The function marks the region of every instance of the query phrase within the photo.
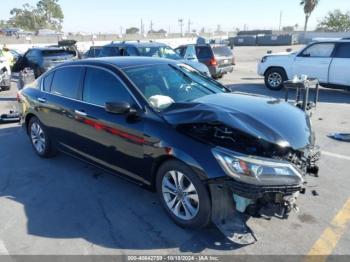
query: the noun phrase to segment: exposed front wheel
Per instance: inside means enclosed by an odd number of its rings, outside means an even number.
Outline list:
[[[265,74],[265,83],[266,85],[269,89],[277,91],[282,89],[283,87],[283,82],[287,80],[287,76],[284,70],[280,68],[271,68],[273,69],[269,69]]]
[[[162,204],[169,216],[173,219],[175,223],[183,227],[199,228],[207,226],[210,222],[211,208],[211,204],[208,191],[201,181],[191,168],[179,161],[171,160],[162,165],[158,171],[157,176],[157,191]]]
[[[46,129],[37,117],[32,117],[30,120],[28,127],[28,131],[31,142],[32,145],[36,153],[41,157],[46,158],[52,156],[53,150],[52,151],[51,141],[47,133]]]

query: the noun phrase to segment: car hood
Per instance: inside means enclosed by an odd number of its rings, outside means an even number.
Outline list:
[[[296,150],[301,150],[312,144],[312,132],[309,117],[301,110],[282,100],[264,96],[250,95],[239,93],[222,93],[205,96],[189,103],[176,103],[172,105],[163,112],[163,116],[167,122],[173,125],[204,123],[220,123],[239,131],[282,147],[290,147]]]

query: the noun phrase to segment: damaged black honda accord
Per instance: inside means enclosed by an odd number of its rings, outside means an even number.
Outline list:
[[[306,174],[317,171],[316,163],[318,153],[309,117],[304,111],[284,101],[275,98],[231,92],[223,85],[201,74],[187,65],[164,59],[122,57],[76,61],[58,66],[42,76],[33,84],[19,92],[18,97],[22,115],[22,121],[35,151],[41,157],[47,158],[58,150],[158,191],[161,202],[169,216],[181,227],[204,227],[211,223],[225,223],[232,211],[252,215],[259,215],[261,210],[278,207],[276,214],[283,216],[293,209],[299,193],[303,192]]]

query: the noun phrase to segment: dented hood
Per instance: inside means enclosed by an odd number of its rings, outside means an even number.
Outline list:
[[[172,105],[163,112],[163,116],[167,122],[173,125],[204,123],[220,123],[237,130],[266,141],[284,147],[290,147],[296,150],[305,148],[312,143],[312,132],[309,118],[303,111],[298,108],[293,106],[282,100],[269,97],[250,95],[238,93],[221,93],[206,96],[195,100],[189,103],[176,103]]]

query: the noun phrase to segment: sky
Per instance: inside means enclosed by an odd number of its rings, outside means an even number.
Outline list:
[[[221,0],[217,1],[211,0],[178,0],[172,1],[160,0],[66,0],[59,0],[65,16],[63,27],[64,32],[109,33],[120,33],[120,31],[132,26],[139,27],[142,19],[146,30],[149,30],[151,22],[153,22],[153,28],[157,30],[161,28],[171,32],[180,32],[178,20],[180,18],[184,19],[184,30],[187,30],[188,19],[191,19],[191,30],[194,29],[200,30],[202,27],[214,31],[219,24],[223,30],[232,31],[236,28],[245,29],[269,29],[278,30],[279,26],[280,14],[282,11],[282,26],[286,26],[298,24],[301,30],[304,24],[304,15],[303,10],[299,4],[300,0]],[[310,29],[314,29],[321,18],[325,16],[328,12],[335,9],[350,10],[350,0],[320,0],[320,3],[310,18],[309,25]],[[21,7],[26,2],[34,6],[38,0],[1,0],[0,15],[0,19],[8,19],[10,10],[15,7]]]

